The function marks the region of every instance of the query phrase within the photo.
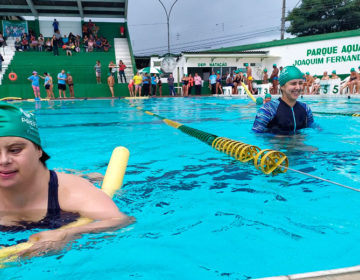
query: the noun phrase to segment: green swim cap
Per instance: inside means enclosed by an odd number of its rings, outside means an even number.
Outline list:
[[[350,71],[351,72],[355,72],[355,68],[351,68]]]
[[[308,72],[306,72],[306,75],[310,75],[310,73]]]
[[[71,74],[71,72],[67,72],[67,74]]]
[[[34,114],[24,111],[20,108],[5,102],[0,102],[0,137],[20,137],[29,140],[35,144],[41,147],[41,142],[36,121]]]
[[[333,69],[332,74],[336,74],[336,70],[334,70]]]
[[[277,67],[277,64],[273,64],[273,67]]]
[[[303,74],[297,67],[293,66],[287,66],[285,67],[284,67],[280,74],[279,79],[280,86],[281,86],[285,85],[288,81],[296,79],[303,79]]]
[[[269,70],[265,69],[262,71],[266,72]]]
[[[256,100],[256,104],[258,105],[262,105],[263,103],[263,98],[262,97],[258,97]]]
[[[265,96],[265,100],[267,98],[271,98],[272,97],[271,94],[267,93]]]
[[[248,66],[248,63],[243,64],[246,66]]]

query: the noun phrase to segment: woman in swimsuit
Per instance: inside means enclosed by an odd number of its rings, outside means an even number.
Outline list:
[[[31,235],[29,239],[33,244],[30,248],[19,253],[19,255],[34,256],[62,248],[67,242],[84,233],[96,232],[123,227],[133,222],[133,218],[122,213],[111,199],[102,191],[83,178],[69,174],[55,172],[48,169],[45,163],[49,157],[42,148],[39,134],[34,115],[13,105],[0,102],[0,117],[3,121],[0,130],[0,230],[4,231],[14,229],[46,228],[51,230],[41,232]],[[95,221],[86,225],[67,229],[59,228],[65,223],[73,221],[80,216],[89,218]]]
[[[187,76],[187,74],[184,74],[183,78],[182,79],[182,84],[183,96],[188,96],[188,88],[189,80]]]

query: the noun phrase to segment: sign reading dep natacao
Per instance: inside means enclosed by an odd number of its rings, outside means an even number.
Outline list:
[[[295,60],[294,65],[311,65],[316,64],[337,63],[357,61],[360,61],[360,44],[348,44],[341,47],[335,46],[320,48],[314,48],[306,50],[306,54],[307,58],[305,59],[299,59]]]

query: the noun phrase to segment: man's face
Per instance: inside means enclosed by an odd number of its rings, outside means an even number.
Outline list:
[[[63,74],[66,72],[63,70],[60,72]]]
[[[42,151],[35,146],[32,142],[26,139],[18,137],[0,137],[0,188],[10,188],[10,187],[22,184],[26,184],[26,182],[31,181],[34,174],[40,163],[39,159],[42,155]]]
[[[296,101],[299,96],[303,94],[304,90],[304,80],[302,79],[295,79],[289,81],[283,86],[281,88],[283,97],[288,100],[294,102],[292,101]]]

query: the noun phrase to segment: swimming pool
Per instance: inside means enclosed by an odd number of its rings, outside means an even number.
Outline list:
[[[122,144],[130,150],[130,157],[122,191],[116,194],[114,199],[121,210],[137,217],[137,223],[125,229],[101,234],[89,234],[72,244],[72,249],[50,256],[34,258],[0,270],[0,279],[47,279],[57,277],[65,279],[246,279],[344,267],[359,264],[360,251],[356,249],[360,238],[359,209],[360,194],[292,172],[275,176],[267,176],[256,170],[253,165],[238,162],[194,138],[166,125],[159,119],[141,112],[119,100],[83,100],[77,101],[56,101],[36,103],[17,103],[27,110],[35,110],[45,151],[51,155],[49,168],[70,169],[104,173],[113,148]],[[247,99],[203,98],[167,98],[129,101],[159,115],[204,131],[250,144],[282,151],[287,154],[292,168],[354,187],[359,187],[360,145],[360,118],[346,116],[314,115],[322,130],[307,129],[294,137],[280,137],[258,136],[250,132],[257,107]],[[303,97],[315,112],[360,112],[360,99],[326,99]],[[0,233],[2,244],[12,244],[29,236],[32,232],[7,234]]]

